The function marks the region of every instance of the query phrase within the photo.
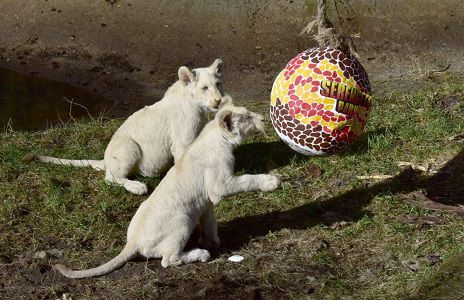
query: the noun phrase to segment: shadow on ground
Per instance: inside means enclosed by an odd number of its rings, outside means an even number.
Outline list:
[[[243,171],[250,174],[266,173],[274,169],[288,165],[294,160],[301,160],[308,159],[308,157],[299,154],[292,150],[283,142],[279,140],[280,141],[264,142],[256,142],[239,146],[235,151],[236,162],[235,169],[237,171]]]
[[[241,217],[220,225],[219,230],[222,242],[221,246],[223,251],[232,251],[240,249],[253,239],[265,235],[270,231],[277,231],[285,228],[292,229],[305,229],[320,224],[330,225],[342,221],[357,221],[368,213],[364,209],[377,195],[387,192],[393,194],[406,194],[419,190],[423,190],[426,197],[436,202],[440,202],[449,205],[455,205],[464,204],[464,149],[458,155],[448,162],[434,176],[423,176],[417,171],[407,168],[395,177],[367,187],[352,190],[322,202],[310,203],[284,211],[276,211],[263,214]],[[277,165],[288,163],[288,158],[279,156],[287,153],[273,154],[278,156]],[[278,142],[268,143],[267,147],[284,151]],[[320,217],[327,212],[332,212],[330,220]],[[255,150],[245,148],[240,150],[249,155]],[[251,171],[264,170],[251,163]],[[255,148],[263,148],[255,151],[265,151],[266,147],[258,147],[254,144]]]
[[[286,145],[283,141],[279,140],[280,141],[264,142],[257,142],[241,145],[235,150],[236,162],[235,171],[242,171],[251,174],[265,173],[277,168],[289,165],[293,160],[307,160],[311,157],[299,154]],[[386,128],[378,128],[378,129],[365,132],[345,151],[338,155],[349,156],[362,154],[367,152],[369,147],[369,140],[379,136],[384,136],[387,132]]]

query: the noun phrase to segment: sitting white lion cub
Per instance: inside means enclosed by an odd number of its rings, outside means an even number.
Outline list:
[[[103,160],[72,160],[43,156],[28,156],[29,160],[35,159],[41,161],[64,165],[81,166],[90,166],[97,170],[106,170],[105,181],[121,185],[130,192],[141,195],[147,193],[147,187],[144,183],[134,180],[129,180],[128,176],[138,174],[146,176],[154,176],[168,169],[172,164],[172,160],[177,161],[197,136],[206,123],[206,110],[216,111],[221,104],[222,95],[220,88],[220,68],[222,61],[218,58],[211,66],[192,70],[192,72],[185,66],[179,68],[178,72],[179,80],[167,90],[163,99],[132,114],[114,134],[106,149]]]
[[[148,199],[142,203],[129,225],[127,236],[127,244],[119,255],[104,265],[91,269],[79,271],[73,271],[62,265],[54,265],[64,276],[72,278],[80,278],[104,275],[120,267],[138,254],[148,258],[162,258],[162,267],[190,263],[198,261],[204,262],[210,260],[210,253],[205,249],[197,248],[184,252],[184,248],[195,226],[201,221],[203,242],[207,244],[218,244],[217,227],[213,207],[224,197],[242,192],[257,191],[271,191],[277,189],[280,184],[280,180],[277,176],[267,174],[234,176],[234,162],[233,149],[246,138],[263,131],[263,117],[242,107],[227,106],[218,113],[215,119],[209,122],[196,140],[181,158],[176,165],[172,167]]]

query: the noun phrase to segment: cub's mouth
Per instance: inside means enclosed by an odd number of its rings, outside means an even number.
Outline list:
[[[221,107],[222,106],[221,103],[216,103],[213,105],[208,105],[208,108],[213,112],[214,112],[218,111]]]

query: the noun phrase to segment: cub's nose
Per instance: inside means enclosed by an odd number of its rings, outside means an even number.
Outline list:
[[[221,103],[221,99],[216,99],[214,100],[215,104],[215,106],[214,104],[215,108],[219,107],[220,103]]]

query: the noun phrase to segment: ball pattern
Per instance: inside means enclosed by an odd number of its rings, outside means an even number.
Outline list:
[[[359,136],[364,128],[370,107],[370,86],[367,73],[354,56],[329,47],[327,48],[315,48],[309,49],[299,54],[287,64],[275,80],[271,94],[270,114],[272,123],[278,135],[293,149],[301,153],[318,155],[334,153],[339,150]]]

